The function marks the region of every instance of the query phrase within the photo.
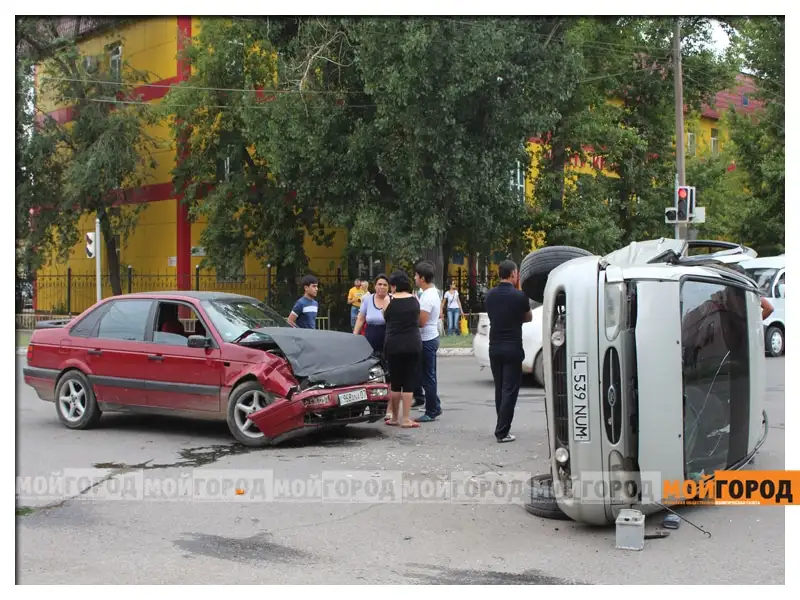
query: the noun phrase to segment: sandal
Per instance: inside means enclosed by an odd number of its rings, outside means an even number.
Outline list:
[[[411,424],[405,425],[406,424],[400,426],[403,428],[418,428],[422,426],[417,422],[412,421]]]
[[[388,426],[396,426],[400,425],[399,422],[388,420],[387,419],[384,423]]]

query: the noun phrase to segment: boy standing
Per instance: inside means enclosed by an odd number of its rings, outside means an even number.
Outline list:
[[[319,308],[316,298],[318,291],[318,279],[312,275],[307,275],[302,278],[301,283],[304,289],[304,294],[295,304],[288,318],[288,322],[300,328],[312,329],[316,329],[316,320]]]
[[[419,321],[421,337],[423,346],[420,369],[421,386],[425,393],[425,414],[418,418],[418,422],[431,422],[441,415],[441,406],[437,391],[437,354],[440,342],[439,337],[439,323],[441,311],[441,300],[433,281],[435,273],[434,265],[428,261],[423,261],[416,266],[415,273],[415,284],[423,291],[419,297],[420,307],[420,316]]]

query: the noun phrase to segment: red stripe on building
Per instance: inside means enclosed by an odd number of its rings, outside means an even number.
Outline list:
[[[178,196],[176,204],[176,253],[178,289],[184,290],[191,289],[191,224],[189,217],[188,205],[184,201],[184,195],[182,191]],[[177,21],[178,32],[177,39],[177,80],[181,82],[188,81],[191,74],[191,66],[188,60],[183,56],[185,49],[189,46],[192,34],[192,22],[190,16],[178,16]],[[185,159],[188,152],[188,134],[182,133],[178,142],[178,153],[176,159],[178,164]]]
[[[137,204],[142,204],[167,200],[174,197],[173,182],[166,182],[168,183],[154,184],[113,192],[117,199],[113,202],[114,206]]]
[[[158,81],[153,84],[147,84],[134,88],[127,97],[121,93],[116,95],[120,101],[128,100],[148,102],[160,99],[166,96],[170,90],[170,86],[174,86],[178,84],[180,80],[177,76]],[[64,124],[74,120],[75,114],[75,108],[70,106],[57,109],[46,114],[53,119],[59,124]],[[37,122],[41,123],[45,118],[41,113],[37,115]]]

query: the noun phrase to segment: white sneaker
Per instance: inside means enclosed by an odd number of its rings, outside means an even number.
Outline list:
[[[505,443],[512,442],[516,439],[514,435],[510,434],[503,438],[498,438],[498,443]]]

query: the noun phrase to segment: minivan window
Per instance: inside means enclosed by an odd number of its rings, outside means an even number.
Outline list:
[[[98,333],[98,338],[134,341],[144,341],[149,317],[153,302],[152,300],[118,300],[113,302],[101,320]]]
[[[682,284],[681,292],[684,407],[684,461],[686,478],[697,479],[704,474],[712,475],[715,470],[723,469],[743,458],[747,453],[749,429],[750,394],[749,347],[746,292],[742,287],[689,280]]]

